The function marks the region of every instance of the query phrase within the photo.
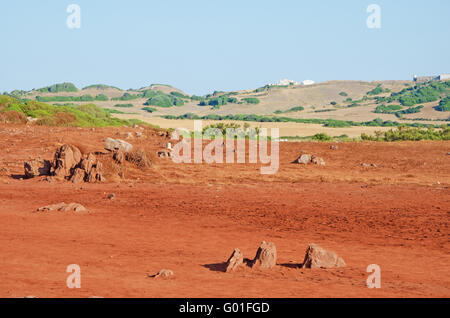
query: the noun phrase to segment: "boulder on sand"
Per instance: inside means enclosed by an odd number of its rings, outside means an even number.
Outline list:
[[[314,164],[322,166],[325,166],[325,162],[323,158],[315,156],[312,156],[311,161]]]
[[[129,143],[119,139],[107,138],[105,142],[105,149],[113,152],[119,150],[125,152],[131,152],[133,148],[133,146]]]
[[[331,251],[328,251],[319,246],[315,244],[310,244],[307,249],[303,263],[301,268],[309,268],[313,269],[320,268],[327,268],[344,267],[347,265],[342,258],[341,258],[335,253]]]
[[[68,212],[72,211],[77,212],[83,212],[87,211],[85,207],[80,204],[76,203],[65,204],[64,202],[60,203],[47,206],[42,207],[36,210],[39,212],[52,211]]]
[[[308,154],[303,154],[297,158],[294,162],[295,163],[302,164],[306,165],[311,162],[311,160],[312,156]]]
[[[28,161],[24,163],[24,172],[26,177],[29,178],[35,178],[33,177],[41,176],[50,175],[51,165],[50,161],[46,160],[42,160],[37,159],[29,161]]]
[[[272,268],[276,265],[277,257],[277,253],[275,244],[271,242],[267,242],[263,241],[259,247],[257,251],[256,255],[252,263],[252,268],[255,267],[263,268],[264,269],[268,269]]]
[[[166,269],[162,269],[155,275],[150,276],[150,277],[155,278],[161,278],[166,279],[171,277],[174,276],[174,272],[171,270]]]
[[[227,261],[226,265],[226,272],[231,272],[243,264],[243,255],[241,251],[237,248],[233,251],[233,253],[232,254]]]
[[[82,154],[78,148],[72,145],[66,144],[57,149],[54,158],[52,165],[51,172],[54,176],[62,178],[69,178],[72,176],[74,169],[80,162],[82,158]]]

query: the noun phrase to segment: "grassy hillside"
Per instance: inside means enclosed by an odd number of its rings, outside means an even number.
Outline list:
[[[89,104],[70,106],[58,106],[50,105],[41,102],[33,101],[22,102],[15,98],[8,96],[0,95],[0,122],[19,123],[23,123],[27,122],[27,117],[32,117],[37,125],[58,126],[96,127],[132,125],[136,123],[143,123],[137,120],[124,120],[111,117],[109,112],[93,104]]]

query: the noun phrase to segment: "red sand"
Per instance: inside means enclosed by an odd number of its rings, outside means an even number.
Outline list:
[[[92,296],[115,297],[450,297],[450,246],[449,242],[450,184],[450,142],[346,143],[339,144],[339,150],[331,150],[328,143],[281,143],[280,148],[280,171],[275,176],[260,176],[259,164],[195,165],[174,164],[171,160],[154,158],[155,166],[143,172],[129,166],[124,180],[109,178],[107,183],[74,185],[68,182],[46,182],[43,177],[20,181],[24,161],[39,156],[49,160],[59,142],[75,143],[89,150],[101,150],[105,137],[124,138],[123,133],[138,129],[99,129],[53,128],[0,125],[0,169],[6,165],[11,173],[0,177],[0,297],[23,297],[31,294],[40,297],[87,297]],[[253,258],[261,240],[274,241],[278,251],[278,266],[271,270],[261,271],[244,268],[230,274],[221,271],[222,264],[237,246],[247,258]],[[339,254],[348,263],[346,268],[323,270],[299,269],[308,243],[316,243]],[[38,207],[63,201],[82,203],[90,213],[33,213]],[[302,150],[322,156],[327,163],[326,167],[302,166],[291,163]],[[82,289],[66,288],[66,266],[77,263],[81,268]],[[146,140],[129,140],[137,147],[144,146],[156,152],[167,140],[145,130]],[[370,264],[381,265],[381,289],[368,289],[366,268]],[[172,269],[175,274],[174,279],[162,280],[147,278],[163,268]],[[378,168],[362,168],[362,162],[377,164]],[[115,200],[107,200],[108,193],[115,193]]]

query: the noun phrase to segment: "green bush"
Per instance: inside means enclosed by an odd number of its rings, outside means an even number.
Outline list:
[[[142,110],[144,110],[150,113],[156,112],[157,110],[156,108],[148,107],[143,107]]]
[[[374,135],[361,134],[361,139],[365,140],[378,141],[408,141],[431,140],[450,140],[450,128],[446,126],[443,126],[439,129],[435,129],[431,127],[425,129],[421,128],[413,127],[407,127],[402,125],[395,128],[397,129],[392,129],[384,133],[378,132]]]
[[[339,95],[345,97],[347,97],[349,95],[345,92],[340,92]]]
[[[117,104],[115,105],[114,106],[114,107],[123,108],[131,108],[135,105],[131,104]]]
[[[44,93],[50,93],[69,92],[77,92],[78,90],[74,84],[70,83],[62,83],[58,84],[54,84],[54,85],[38,89],[39,92]]]
[[[436,105],[435,110],[444,112],[449,111],[450,111],[450,97],[446,97],[440,101],[439,106],[437,106]]]
[[[242,101],[248,104],[259,104],[260,102],[261,101],[257,98],[243,98]]]

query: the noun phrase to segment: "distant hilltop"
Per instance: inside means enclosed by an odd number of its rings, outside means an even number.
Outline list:
[[[413,81],[416,82],[420,82],[437,81],[441,81],[450,80],[450,74],[439,74],[441,75],[425,76],[420,76],[414,75],[413,77]]]
[[[305,80],[301,82],[297,82],[292,80],[287,79],[283,79],[276,83],[270,84],[268,85],[273,86],[297,86],[299,85],[306,86],[315,84],[315,82],[311,80]]]

